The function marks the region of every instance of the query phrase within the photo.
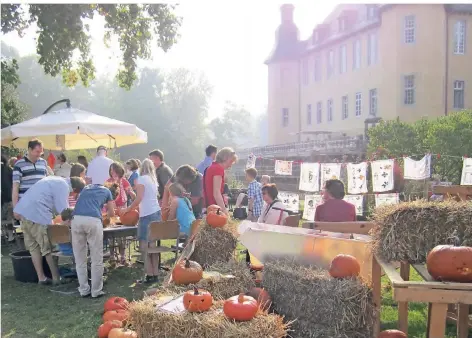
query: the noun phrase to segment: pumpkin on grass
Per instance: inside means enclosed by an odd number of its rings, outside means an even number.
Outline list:
[[[216,212],[212,212],[207,214],[206,220],[209,225],[214,228],[220,228],[226,225],[227,223],[228,218],[226,214],[219,208]]]
[[[357,277],[360,273],[360,265],[357,259],[351,255],[339,254],[332,260],[331,265],[329,269],[329,273],[332,277],[337,278]]]
[[[194,284],[200,281],[203,277],[203,270],[200,264],[197,263],[197,262],[186,259],[179,262],[174,268],[172,272],[172,279],[176,285],[183,285]]]
[[[121,321],[115,320],[111,320],[113,321],[108,321],[100,325],[98,329],[98,337],[101,338],[106,338],[109,336],[109,332],[114,328],[121,328],[123,324],[122,323]]]
[[[125,298],[119,297],[110,297],[104,304],[104,312],[115,310],[123,309],[123,310],[127,309],[129,304],[128,302]]]
[[[268,310],[270,307],[272,303],[270,296],[266,290],[262,288],[256,287],[254,287],[247,292],[246,295],[251,297],[255,299],[260,307],[264,310]]]
[[[407,338],[407,336],[404,332],[397,330],[386,330],[381,332],[380,333],[378,337],[379,338]]]
[[[124,225],[131,226],[135,226],[138,224],[139,220],[139,214],[137,210],[131,210],[131,211],[121,214],[120,217],[121,223]]]
[[[138,337],[137,332],[134,331],[129,329],[121,328],[113,328],[109,333],[108,338],[136,338]]]
[[[129,316],[129,312],[127,310],[119,309],[117,310],[113,310],[105,312],[102,318],[104,323],[105,322],[115,320],[121,321],[122,322],[126,322]]]
[[[198,288],[194,287],[194,289],[186,292],[183,297],[183,304],[185,309],[190,312],[204,312],[209,310],[213,304],[213,298],[211,294],[207,291],[203,290],[199,290]]]
[[[247,296],[242,293],[237,296],[234,296],[228,299],[224,302],[223,311],[226,317],[238,321],[248,321],[252,320],[255,316],[259,308],[257,301],[253,297]]]

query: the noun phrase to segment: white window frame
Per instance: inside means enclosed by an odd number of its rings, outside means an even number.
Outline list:
[[[317,82],[321,81],[322,77],[321,61],[321,57],[319,55],[314,57],[314,81]]]
[[[333,51],[332,49],[328,51],[327,56],[327,78],[329,78],[333,76],[334,75],[335,61],[334,49]]]
[[[289,124],[289,109],[287,108],[282,108],[282,127],[287,127]]]
[[[407,44],[415,44],[416,40],[416,17],[413,15],[409,15],[404,17],[404,33],[403,35],[404,37],[404,43]]]
[[[361,46],[361,41],[362,40],[358,39],[353,42],[353,69],[360,69],[361,67],[361,57],[362,53]]]
[[[348,96],[346,95],[342,97],[342,119],[344,120],[348,118]]]
[[[416,102],[416,79],[414,74],[410,74],[403,76],[403,97],[404,95],[403,101],[404,105],[414,105]]]
[[[376,7],[372,5],[367,5],[367,18],[370,20],[374,19],[376,15]]]
[[[456,109],[464,109],[465,105],[464,103],[465,95],[465,88],[464,90],[465,85],[465,81],[461,80],[456,80],[455,82],[454,80],[453,95],[453,108]],[[459,102],[456,101],[456,93],[458,94],[462,94],[459,100],[458,99]]]
[[[311,125],[312,123],[312,106],[313,105],[309,104],[307,106],[307,112],[306,110],[307,116],[306,114],[307,118],[307,125]]]
[[[378,110],[378,96],[377,89],[375,88],[370,90],[369,91],[369,115],[372,116],[377,116]]]
[[[328,99],[327,104],[327,122],[332,122],[333,120],[333,101],[332,99]]]
[[[367,35],[368,39],[368,48],[367,63],[369,66],[377,64],[378,58],[378,36],[376,32],[374,32]]]
[[[355,107],[355,116],[357,117],[361,116],[362,112],[362,94],[361,92],[357,92],[356,94]]]
[[[305,57],[302,61],[302,75],[303,81],[302,81],[304,85],[308,85],[309,81],[309,74],[308,65],[308,61]]]
[[[454,54],[459,55],[464,55],[466,50],[466,26],[467,22],[464,20],[460,20],[455,22],[454,27]]]
[[[322,101],[318,101],[320,102],[317,102],[317,114],[316,116],[317,124],[321,124],[322,122]]]
[[[347,49],[346,45],[341,45],[339,51],[339,65],[340,71],[339,69],[340,74],[346,73],[347,71]]]

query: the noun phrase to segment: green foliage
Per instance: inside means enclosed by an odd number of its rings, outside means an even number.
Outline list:
[[[27,111],[28,107],[20,101],[17,90],[20,80],[18,73],[17,74],[18,66],[16,59],[11,60],[3,59],[1,61],[1,119],[2,125],[10,125],[22,121]]]
[[[105,31],[104,42],[107,47],[112,38],[117,38],[122,55],[122,61],[117,76],[118,83],[121,87],[129,90],[137,78],[137,59],[148,59],[151,55],[151,46],[153,42],[164,51],[170,49],[177,40],[181,19],[174,14],[175,6],[164,4],[42,4],[21,5],[1,4],[2,31],[4,34],[15,31],[21,36],[24,30],[32,24],[36,24],[38,28],[37,47],[38,61],[46,73],[52,76],[62,75],[64,83],[69,86],[74,86],[80,81],[84,86],[88,86],[95,77],[95,68],[90,52],[90,42],[91,36],[86,19],[92,19],[97,15],[103,17],[105,22]]]

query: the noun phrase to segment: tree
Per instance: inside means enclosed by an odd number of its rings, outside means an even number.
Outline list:
[[[122,61],[117,75],[117,79],[120,86],[129,90],[137,78],[137,59],[148,59],[151,55],[150,51],[151,43],[155,42],[159,48],[165,51],[171,48],[178,38],[178,30],[181,24],[181,18],[176,16],[174,12],[176,6],[164,4],[34,4],[27,5],[11,4],[1,4],[1,27],[4,34],[15,31],[21,36],[26,28],[35,23],[38,28],[37,46],[38,61],[46,73],[52,76],[62,75],[64,83],[70,86],[74,86],[80,81],[84,86],[88,86],[95,77],[95,68],[90,52],[90,28],[85,19],[91,20],[98,15],[104,18],[104,27],[105,31],[104,42],[108,47],[112,39],[117,39],[122,56]],[[79,56],[75,58],[77,51]]]
[[[15,59],[11,60],[5,59],[1,59],[1,116],[2,126],[14,124],[22,121],[28,109],[26,105],[20,101],[17,90],[20,80],[17,70],[18,70],[18,65]]]

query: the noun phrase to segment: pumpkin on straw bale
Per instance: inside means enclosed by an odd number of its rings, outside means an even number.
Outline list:
[[[137,332],[140,338],[162,337],[165,338],[198,338],[202,337],[211,338],[242,338],[265,337],[281,338],[287,336],[288,332],[288,324],[285,324],[282,317],[278,315],[269,313],[259,310],[255,318],[250,321],[241,323],[226,318],[222,310],[224,304],[223,300],[215,301],[210,310],[202,313],[197,313],[185,312],[181,314],[175,314],[156,310],[156,306],[160,304],[159,297],[174,296],[180,295],[182,293],[169,290],[162,289],[154,297],[145,297],[143,300],[131,303],[129,323]]]
[[[323,337],[342,338],[363,338],[372,336],[375,313],[375,308],[373,303],[372,290],[359,278],[350,278],[340,279],[331,277],[326,270],[304,264],[294,258],[272,258],[267,260],[264,265],[264,287],[270,294],[275,311],[289,320],[294,320],[291,326],[293,330],[291,337],[304,337],[319,338]]]
[[[415,201],[396,205],[383,206],[375,210],[373,218],[377,225],[372,231],[374,251],[387,262],[396,261],[406,261],[413,264],[425,264],[428,253],[437,245],[450,244],[449,237],[458,236],[461,246],[472,246],[472,203],[450,201],[438,202]]]
[[[237,244],[238,233],[237,230],[237,223],[230,221],[223,227],[215,228],[208,225],[205,218],[203,224],[199,228],[195,238],[195,248],[190,260],[198,262],[205,269],[214,264],[220,262],[227,262],[234,257]]]

